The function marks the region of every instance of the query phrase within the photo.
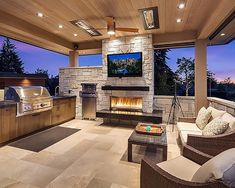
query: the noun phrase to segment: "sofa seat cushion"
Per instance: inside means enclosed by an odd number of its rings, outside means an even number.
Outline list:
[[[166,161],[157,164],[157,166],[158,166],[165,171],[174,176],[180,179],[187,181],[191,181],[191,180],[193,176],[196,172],[201,166],[194,162],[182,156],[179,156],[179,157]]]
[[[183,146],[187,144],[188,135],[190,134],[195,135],[202,135],[202,131],[201,130],[197,131],[189,131],[185,130],[187,131],[181,131],[179,134],[181,141]]]
[[[182,131],[202,131],[197,127],[196,123],[192,123],[182,122],[178,122],[177,124],[177,128],[179,132]]]

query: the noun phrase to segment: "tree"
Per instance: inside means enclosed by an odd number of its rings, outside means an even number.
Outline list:
[[[48,72],[49,71],[44,69],[38,68],[37,68],[35,72],[35,74],[42,75],[47,77],[45,84],[45,85],[49,91],[51,95],[55,95],[55,90],[56,86],[60,85],[59,84],[59,77],[58,75],[54,76],[52,75],[50,76]]]
[[[48,70],[44,70],[44,69],[37,68],[35,72],[35,74],[42,75],[46,75],[47,77],[48,79],[49,77],[49,75]]]
[[[10,42],[9,38],[6,38],[3,42],[2,48],[0,51],[0,71],[3,72],[13,72],[21,74],[24,73],[24,70],[22,61],[18,55],[17,51],[16,53],[16,49],[15,45]]]
[[[166,61],[168,59],[167,54],[168,51],[169,53],[169,49],[162,49],[158,50],[154,50],[154,90],[155,94],[162,95],[172,95],[174,92],[174,84],[175,74],[167,64]]]
[[[190,58],[181,57],[183,58],[179,59],[181,58],[178,58],[176,64],[177,62],[177,69],[175,73],[177,74],[178,78],[178,80],[182,82],[185,86],[185,92],[187,97],[189,93],[189,90],[192,86],[194,83],[194,59]]]

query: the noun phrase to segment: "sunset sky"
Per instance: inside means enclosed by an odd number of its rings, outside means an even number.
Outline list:
[[[25,71],[32,73],[38,68],[42,68],[48,70],[49,74],[53,75],[57,75],[59,67],[67,67],[69,61],[68,56],[60,54],[43,49],[17,41],[11,40],[17,47],[17,51],[23,62],[24,63]],[[208,65],[208,69],[214,73],[217,80],[219,81],[223,80],[229,76],[235,83],[235,40],[229,44],[217,46],[209,46],[207,56]],[[177,58],[190,57],[194,58],[194,48],[181,48],[177,49],[172,49],[168,54],[169,59],[167,63],[174,71],[176,68],[176,62]],[[84,66],[87,65],[93,66],[96,65],[101,65],[102,63],[101,55],[93,55],[88,57],[80,56],[79,59],[80,65]],[[4,39],[5,38],[0,36],[0,43],[1,47]]]

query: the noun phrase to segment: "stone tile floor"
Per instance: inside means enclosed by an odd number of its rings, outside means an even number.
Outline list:
[[[77,188],[83,187],[94,188],[114,188],[139,187],[140,169],[140,164],[132,163],[120,160],[127,148],[127,141],[129,136],[133,130],[132,128],[123,126],[99,126],[101,122],[78,120],[77,119],[60,125],[61,126],[82,129],[80,131],[41,151],[37,153],[8,146],[0,147],[0,187],[17,188],[35,188],[39,187],[56,188],[64,188],[68,187]],[[177,132],[170,132],[171,127],[167,127],[168,147],[168,159],[178,156],[180,152],[176,142]]]

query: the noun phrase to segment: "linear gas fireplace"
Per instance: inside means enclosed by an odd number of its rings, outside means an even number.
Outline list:
[[[132,111],[142,111],[143,100],[142,97],[123,97],[111,96],[110,99],[110,106],[111,110],[115,110]]]

